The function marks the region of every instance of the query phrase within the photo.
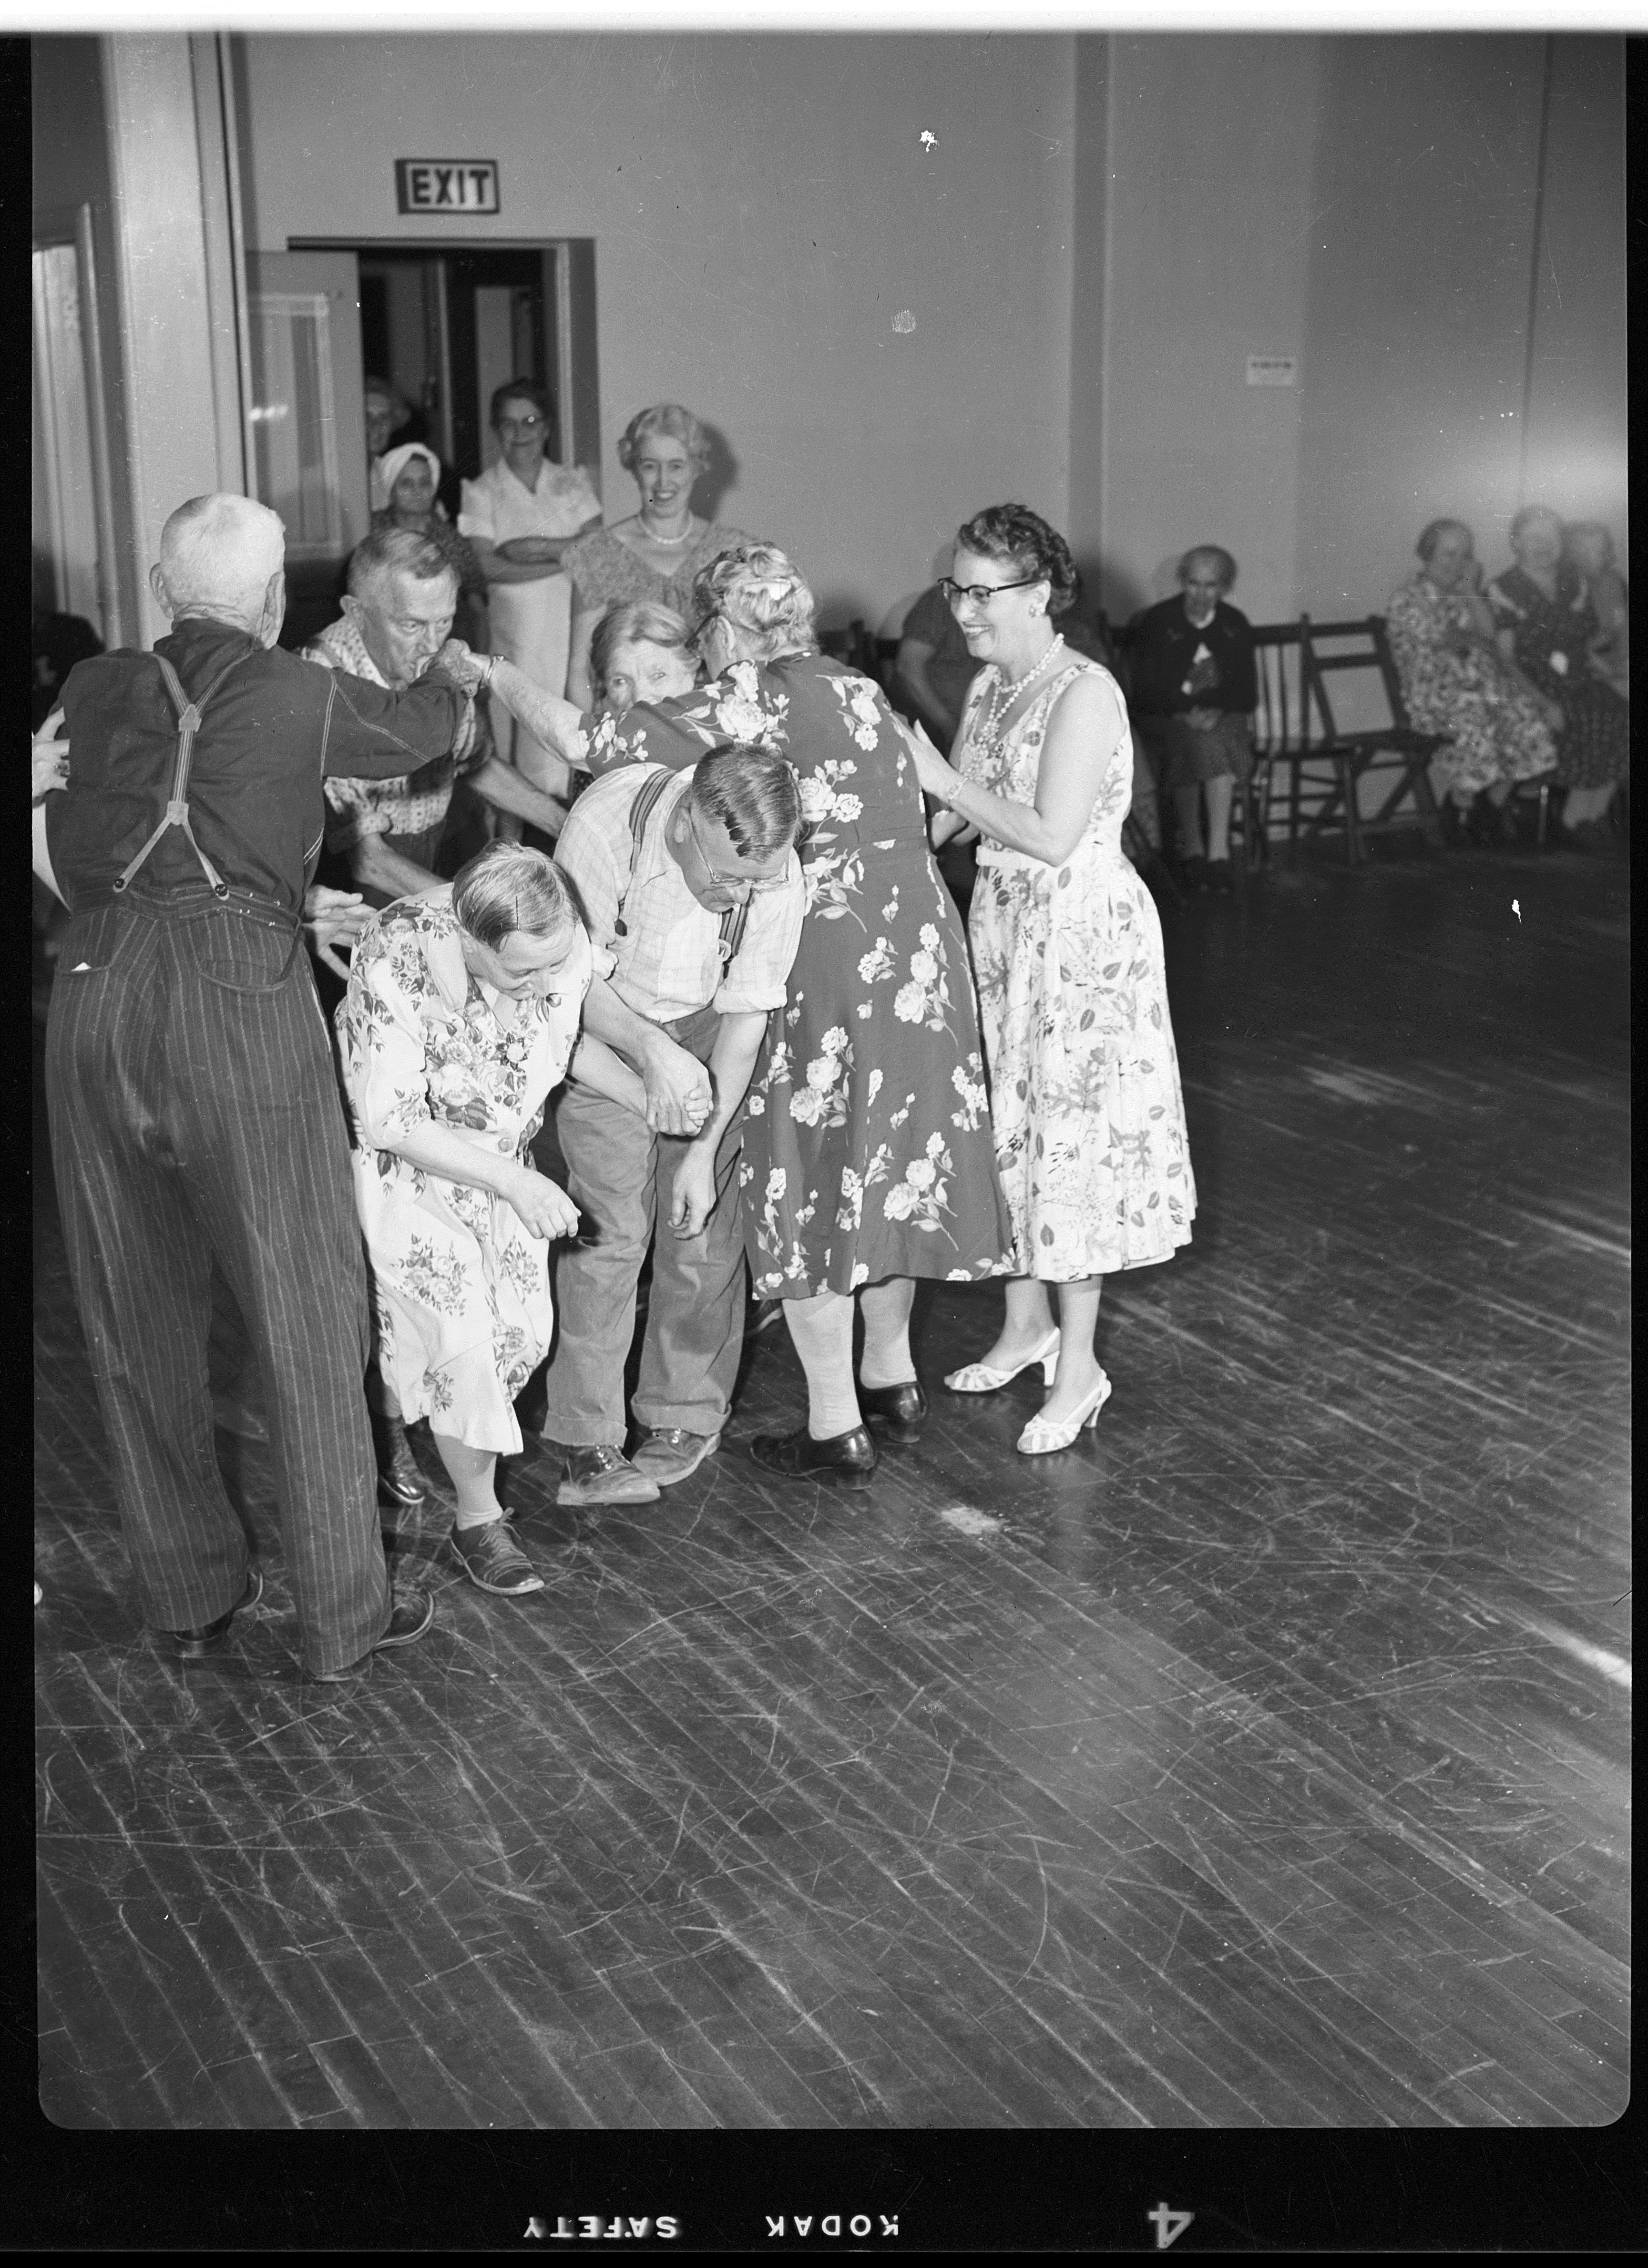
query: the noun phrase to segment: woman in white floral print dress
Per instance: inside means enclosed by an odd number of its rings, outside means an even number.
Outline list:
[[[747,1245],[757,1293],[779,1297],[809,1384],[808,1423],[791,1435],[756,1437],[752,1452],[771,1472],[866,1484],[878,1459],[869,1427],[896,1442],[915,1441],[928,1410],[909,1344],[915,1278],[977,1281],[1011,1265],[1012,1229],[994,1163],[977,1018],[962,923],[930,853],[916,776],[895,718],[877,686],[814,649],[812,595],[799,573],[776,546],[743,542],[721,554],[695,581],[699,647],[712,681],[680,698],[644,701],[619,718],[536,711],[569,761],[600,773],[627,761],[688,767],[713,748],[739,744],[776,747],[797,770],[807,828],[799,844],[809,904],[784,1010],[773,1014],[750,1088],[741,1173]],[[855,1302],[864,1316],[864,1349],[855,1385],[852,1349]]]
[[[504,1527],[495,1486],[497,1458],[522,1447],[512,1399],[548,1351],[553,1321],[548,1269],[548,1239],[577,1233],[578,1212],[563,1191],[533,1168],[528,1152],[548,1093],[563,1079],[576,1046],[581,1079],[644,1112],[642,1080],[578,1026],[592,968],[590,946],[556,867],[540,852],[499,841],[466,865],[452,883],[390,905],[367,926],[355,946],[348,991],[335,1015],[353,1137],[356,1199],[368,1256],[381,1379],[404,1421],[425,1417],[460,1504],[452,1540],[469,1576],[483,1589],[516,1596],[543,1586]]]
[[[1093,1347],[1104,1274],[1162,1262],[1189,1239],[1196,1206],[1156,907],[1119,845],[1130,794],[1133,749],[1124,705],[1108,673],[1066,647],[1048,619],[1067,604],[1075,569],[1062,537],[1025,506],[998,505],[963,526],[945,592],[972,652],[986,664],[970,688],[952,769],[923,736],[911,735],[923,790],[945,808],[933,830],[938,840],[971,824],[982,836],[970,922],[1000,1170],[1012,1216],[1016,1259],[1002,1331],[985,1357],[945,1381],[959,1392],[990,1391],[1038,1360],[1052,1391],[1017,1444],[1027,1454],[1064,1448],[1096,1418],[1111,1388]],[[1060,1294],[1057,1324],[1048,1298],[1053,1284]]]

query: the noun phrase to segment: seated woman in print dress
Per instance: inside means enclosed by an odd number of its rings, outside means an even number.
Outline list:
[[[1593,850],[1606,847],[1605,815],[1619,784],[1629,776],[1629,703],[1591,666],[1591,649],[1601,629],[1588,585],[1576,566],[1563,558],[1563,526],[1557,515],[1546,507],[1528,506],[1511,522],[1510,542],[1517,563],[1491,580],[1487,592],[1501,652],[1561,713],[1556,747],[1556,778],[1567,790],[1562,816],[1562,840],[1571,848]]]
[[[1561,711],[1498,652],[1490,613],[1475,585],[1479,572],[1471,529],[1462,522],[1444,519],[1428,523],[1415,545],[1421,567],[1392,596],[1387,615],[1389,641],[1409,718],[1422,731],[1445,736],[1431,762],[1432,776],[1443,793],[1443,825],[1450,840],[1467,836],[1482,843],[1515,840],[1506,806],[1515,783],[1549,773],[1554,764]]]
[[[467,864],[452,883],[390,905],[362,933],[336,1023],[353,1134],[355,1191],[370,1267],[380,1372],[386,1396],[406,1422],[425,1417],[460,1504],[452,1541],[469,1578],[485,1590],[518,1596],[543,1586],[504,1526],[495,1487],[497,1458],[522,1447],[512,1400],[548,1351],[552,1327],[548,1241],[578,1232],[578,1211],[561,1189],[533,1168],[527,1151],[548,1092],[562,1081],[576,1048],[580,1079],[643,1113],[646,1100],[641,1079],[578,1026],[592,967],[589,943],[558,871],[541,852],[498,841]]]
[[[909,1343],[915,1278],[976,1281],[1009,1266],[1012,1232],[994,1164],[975,1006],[961,922],[929,851],[915,771],[886,698],[872,682],[814,650],[812,593],[782,551],[747,543],[723,554],[701,574],[693,596],[710,683],[684,696],[638,703],[621,720],[536,703],[534,730],[559,734],[567,758],[599,772],[633,761],[688,768],[712,748],[759,741],[782,752],[798,774],[807,829],[800,844],[808,907],[784,1011],[772,1016],[750,1087],[741,1169],[747,1248],[757,1295],[779,1298],[808,1382],[808,1422],[791,1434],[755,1438],[752,1454],[772,1473],[866,1484],[878,1460],[871,1429],[898,1443],[916,1440],[928,1410]],[[851,1361],[855,1303],[864,1315],[864,1348],[857,1385]]]
[[[970,922],[998,1163],[1012,1219],[1015,1262],[1002,1330],[984,1358],[945,1380],[956,1392],[991,1391],[1037,1361],[1051,1392],[1017,1443],[1032,1455],[1064,1448],[1095,1418],[1112,1389],[1093,1348],[1103,1276],[1163,1261],[1189,1240],[1196,1201],[1166,987],[1160,927],[1152,899],[1120,848],[1134,761],[1126,710],[1107,671],[1068,650],[1048,620],[1065,603],[1074,569],[1065,541],[1034,512],[1010,504],[982,512],[961,528],[946,594],[982,669],[969,691],[952,768],[923,735],[909,735],[923,791],[943,807],[935,836],[975,825],[982,836]],[[1053,1321],[1048,1286],[1058,1287],[1059,1322]]]

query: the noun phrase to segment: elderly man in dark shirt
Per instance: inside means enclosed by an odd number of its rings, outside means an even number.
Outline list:
[[[35,868],[71,909],[47,1028],[47,1078],[54,1167],[70,1266],[144,1619],[187,1660],[216,1649],[263,1587],[213,1456],[206,1353],[214,1258],[233,1290],[262,1370],[285,1559],[308,1672],[332,1683],[363,1675],[377,1650],[420,1637],[434,1614],[426,1591],[393,1598],[378,1523],[372,1440],[361,1386],[369,1343],[365,1277],[330,1049],[298,930],[325,821],[324,777],[401,777],[451,749],[463,705],[452,677],[438,671],[398,694],[310,666],[275,646],[284,608],[283,534],[276,515],[239,496],[195,497],[167,519],[151,587],[175,627],[149,655],[125,650],[77,664],[63,688],[70,750],[67,780],[36,806]]]

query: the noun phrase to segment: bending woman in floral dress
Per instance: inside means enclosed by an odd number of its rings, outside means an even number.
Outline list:
[[[945,593],[973,653],[986,664],[969,690],[953,769],[923,736],[910,735],[923,789],[951,814],[934,822],[938,840],[970,824],[982,833],[970,922],[1000,1172],[1012,1218],[1016,1263],[1001,1333],[985,1358],[945,1380],[954,1391],[990,1391],[1039,1360],[1051,1392],[1017,1443],[1026,1454],[1062,1449],[1094,1420],[1112,1389],[1093,1345],[1104,1274],[1162,1262],[1189,1240],[1196,1206],[1156,907],[1119,845],[1132,786],[1132,747],[1125,709],[1109,673],[1066,647],[1048,618],[1066,604],[1075,570],[1064,541],[1033,512],[1012,504],[986,510],[962,527]],[[1059,1322],[1054,1323],[1048,1285],[1058,1286]]]
[[[741,1174],[747,1247],[758,1294],[779,1297],[808,1382],[809,1421],[792,1434],[756,1437],[752,1454],[771,1472],[865,1484],[878,1459],[866,1424],[899,1442],[916,1440],[928,1409],[909,1344],[915,1278],[976,1281],[1011,1266],[1012,1227],[994,1163],[977,1019],[962,924],[928,850],[920,794],[896,718],[873,682],[814,651],[812,593],[784,554],[770,545],[740,543],[702,571],[694,588],[701,651],[713,681],[680,698],[639,703],[622,718],[577,716],[563,703],[534,708],[568,760],[600,773],[626,761],[688,767],[714,747],[764,743],[784,753],[798,774],[807,828],[799,845],[809,907],[784,1011],[772,1016],[750,1089]],[[855,1300],[864,1316],[864,1348],[857,1387],[852,1361]]]
[[[576,1046],[579,1079],[644,1113],[643,1081],[599,1042],[578,1036],[580,1009],[592,974],[590,946],[556,867],[539,851],[498,841],[467,864],[451,884],[390,905],[356,942],[347,993],[335,1015],[353,1135],[356,1197],[369,1261],[380,1371],[386,1395],[406,1421],[426,1416],[460,1505],[452,1540],[470,1579],[485,1590],[517,1596],[543,1586],[504,1527],[494,1485],[497,1458],[522,1447],[512,1401],[548,1350],[552,1327],[548,1240],[578,1233],[578,1211],[562,1190],[533,1169],[527,1152],[548,1092],[563,1079]]]

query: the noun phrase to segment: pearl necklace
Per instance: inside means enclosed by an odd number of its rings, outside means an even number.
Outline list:
[[[989,712],[981,721],[981,733],[993,735],[997,733],[999,719],[1012,703],[1045,669],[1064,645],[1062,634],[1056,634],[1050,645],[1039,661],[1018,681],[1009,681],[997,664],[996,675],[989,689]],[[1004,688],[1006,698],[1001,698]]]
[[[648,541],[658,548],[675,548],[684,545],[691,540],[695,533],[692,516],[689,512],[688,525],[682,534],[675,536],[664,536],[656,533],[644,512],[637,514],[638,522]]]

